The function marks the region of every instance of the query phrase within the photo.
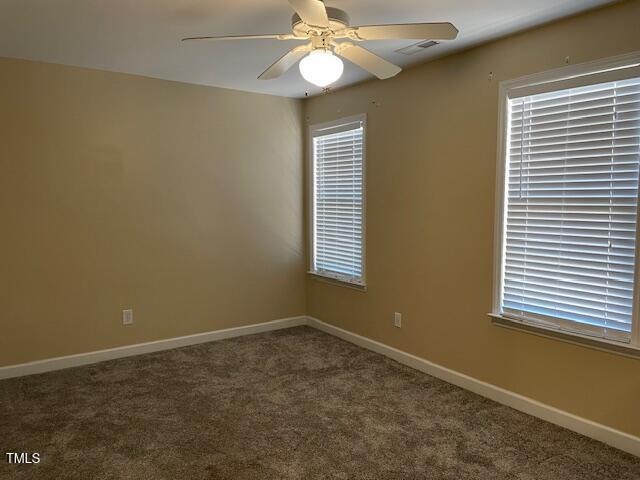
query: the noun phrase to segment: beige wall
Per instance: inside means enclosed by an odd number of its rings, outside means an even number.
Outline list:
[[[368,292],[364,293],[307,278],[307,311],[310,315],[480,379],[621,430],[640,436],[640,361],[493,326],[486,314],[491,308],[498,89],[499,81],[562,66],[567,55],[572,64],[640,49],[640,1],[636,0],[575,17],[411,69],[390,80],[369,82],[306,101],[305,114],[310,124],[364,112],[368,113],[367,204],[367,258]],[[403,329],[393,328],[393,311],[403,312]]]
[[[126,75],[0,58],[0,366],[248,324],[304,314],[303,196],[301,106],[296,100],[170,82]],[[135,325],[121,326],[121,309],[134,308]]]

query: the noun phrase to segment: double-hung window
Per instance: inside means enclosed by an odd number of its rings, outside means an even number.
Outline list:
[[[364,180],[365,142],[365,116],[361,115],[323,124],[311,126],[310,133],[312,168],[312,178],[311,273],[361,286],[365,285],[364,252]]]
[[[640,346],[637,287],[639,166],[640,160],[640,55],[627,55],[502,83],[501,88],[502,132],[497,222],[496,279],[494,315],[538,327]]]

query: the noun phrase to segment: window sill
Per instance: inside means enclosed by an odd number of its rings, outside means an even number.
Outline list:
[[[579,334],[535,325],[497,314],[490,313],[489,315],[492,319],[492,323],[497,326],[540,336],[610,353],[621,355],[633,358],[640,359],[640,348],[628,344]]]
[[[333,285],[342,287],[349,288],[362,292],[367,292],[367,285],[363,284],[352,282],[342,279],[313,271],[308,271],[307,274],[316,280]]]

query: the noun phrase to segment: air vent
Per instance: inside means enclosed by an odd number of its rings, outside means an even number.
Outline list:
[[[395,52],[407,55],[412,55],[439,44],[435,41],[429,40],[426,41],[422,41],[413,45],[408,46],[398,50]]]

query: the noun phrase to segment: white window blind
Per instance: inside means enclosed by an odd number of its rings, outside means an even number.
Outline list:
[[[508,104],[506,159],[507,163],[505,191],[501,307],[505,314],[607,339],[629,341],[633,323],[640,146],[640,78],[632,78],[509,99]]]
[[[312,272],[356,284],[364,284],[363,255],[363,153],[364,124],[363,120],[351,120],[346,122],[338,122],[312,129],[313,153],[313,249]]]

